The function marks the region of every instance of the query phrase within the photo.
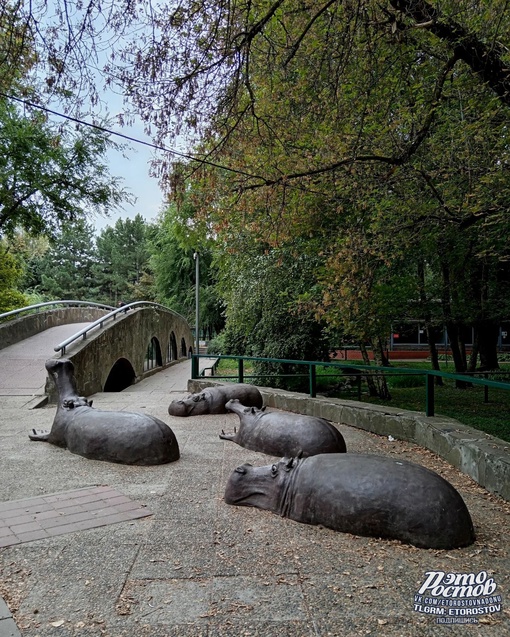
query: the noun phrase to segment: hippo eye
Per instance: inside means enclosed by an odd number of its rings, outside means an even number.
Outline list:
[[[271,468],[271,475],[272,477],[276,477],[278,473],[278,466],[275,464],[273,464]]]

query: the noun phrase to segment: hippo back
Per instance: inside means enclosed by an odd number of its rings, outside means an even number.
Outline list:
[[[331,454],[311,457],[298,461],[292,477],[287,500],[283,503],[281,514],[294,520],[309,524],[325,526],[339,531],[362,535],[397,539],[420,547],[433,548],[450,548],[470,545],[474,540],[473,524],[468,510],[462,498],[453,486],[436,473],[420,465],[381,456],[360,454]]]
[[[65,445],[70,452],[92,459],[135,465],[152,465],[168,463],[178,460],[180,456],[178,442],[172,429],[160,420],[150,415],[130,412],[109,412],[83,406],[75,408],[67,413]]]

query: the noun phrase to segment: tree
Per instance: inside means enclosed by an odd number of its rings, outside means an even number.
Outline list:
[[[329,356],[326,326],[314,316],[314,310],[303,306],[302,299],[311,279],[311,272],[320,265],[320,259],[313,254],[302,251],[299,243],[295,244],[293,250],[279,250],[254,244],[239,234],[227,255],[223,252],[219,272],[219,291],[225,301],[226,324],[224,340],[225,350],[221,353],[296,360],[327,360]],[[256,373],[263,376],[274,374],[287,374],[303,370],[290,364],[266,364],[256,363],[255,368]],[[272,378],[270,382],[285,386],[285,381]]]
[[[155,276],[155,284],[159,301],[183,315],[193,325],[195,321],[196,287],[196,253],[199,252],[199,300],[200,328],[206,338],[210,339],[224,327],[223,307],[216,290],[216,279],[212,253],[214,242],[207,239],[206,234],[201,235],[197,232],[188,232],[192,229],[186,223],[184,218],[187,214],[192,215],[192,208],[185,203],[179,211],[173,204],[164,210],[151,242],[151,263]]]
[[[0,245],[0,313],[8,312],[28,304],[27,303],[27,297],[17,289],[18,284],[23,275],[23,270],[20,264],[8,249],[3,241]]]
[[[94,273],[94,267],[97,262],[97,254],[93,238],[93,227],[83,219],[79,219],[73,224],[68,224],[53,241],[51,247],[42,257],[39,267],[41,278],[39,286],[39,291],[50,299],[93,300],[97,298],[98,288]]]
[[[35,51],[35,43],[30,31],[23,17],[19,14],[20,4],[11,4],[4,2],[0,9],[0,91],[15,89],[27,93],[29,92],[24,84],[23,80],[29,72],[36,65],[37,59]]]
[[[100,233],[96,240],[99,262],[97,269],[97,283],[100,288],[103,300],[116,306],[119,301],[125,301],[134,299],[134,291],[139,285],[143,277],[147,277],[149,257],[149,239],[151,232],[150,228],[141,215],[137,214],[134,219],[118,219],[113,227],[109,226]]]
[[[204,0],[171,6],[128,5],[108,6],[122,34],[148,19],[158,28],[141,31],[107,67],[122,77],[127,95],[161,143],[185,131],[194,136],[196,160],[176,166],[162,160],[160,170],[177,199],[186,195],[193,208],[193,225],[207,228],[221,253],[259,255],[258,248],[292,253],[294,243],[303,246],[307,255],[315,248],[321,260],[307,282],[320,318],[334,325],[337,317],[347,315],[371,328],[370,339],[377,342],[394,292],[381,292],[402,284],[399,267],[417,274],[406,305],[424,313],[432,329],[431,290],[440,290],[441,319],[447,322],[459,372],[467,367],[461,344],[455,346],[463,327],[476,324],[479,343],[489,361],[494,353],[493,325],[508,311],[500,282],[509,250],[500,238],[508,236],[509,162],[508,120],[510,64],[508,51],[499,43],[508,41],[510,20],[505,2],[394,0],[326,0],[321,4],[282,0],[231,5]],[[94,3],[65,32],[67,40],[53,47],[64,69],[80,46],[94,41]],[[349,277],[349,289],[365,291],[357,308],[344,293],[345,257],[358,278]],[[343,249],[350,244],[356,247],[351,256]],[[71,76],[61,71],[57,83]],[[379,320],[375,308],[382,309],[384,320]]]
[[[49,240],[45,236],[34,237],[23,231],[18,231],[12,237],[2,239],[2,244],[11,255],[15,255],[15,259],[20,269],[21,275],[17,280],[16,285],[17,290],[23,293],[19,297],[19,304],[15,307],[22,307],[26,305],[42,302],[46,300],[40,291],[40,286],[41,278],[40,267],[42,258],[49,248]]]
[[[443,320],[447,323],[458,372],[466,369],[466,360],[458,341],[463,326],[478,324],[480,342],[491,348],[494,365],[494,327],[506,311],[504,286],[483,283],[501,279],[499,262],[508,252],[499,239],[508,233],[507,211],[510,191],[504,177],[508,163],[507,99],[503,90],[508,78],[507,54],[500,47],[488,45],[510,29],[502,4],[491,5],[492,26],[480,19],[489,17],[484,6],[471,3],[441,3],[440,11],[420,3],[327,3],[320,9],[287,2],[271,5],[253,4],[230,31],[217,29],[217,50],[208,38],[193,40],[196,46],[218,51],[217,64],[222,50],[232,64],[224,79],[224,99],[209,117],[210,126],[202,148],[239,173],[205,166],[192,177],[201,182],[196,203],[197,214],[212,221],[214,231],[227,239],[247,227],[253,240],[290,250],[296,238],[321,239],[323,255],[329,255],[322,279],[324,294],[317,307],[326,322],[350,313],[343,294],[345,263],[358,275],[351,289],[368,291],[356,317],[370,330],[377,329],[365,310],[380,308],[375,289],[388,287],[388,273],[420,255],[421,266],[434,266],[441,293]],[[186,78],[185,87],[200,95],[199,75],[207,69],[199,66],[206,56]],[[348,254],[335,248],[354,238],[359,248]],[[409,300],[419,312],[420,277]],[[429,11],[427,21],[415,23],[426,15],[409,12],[418,6]],[[172,59],[152,57],[152,64],[172,65]],[[475,57],[483,54],[487,69],[480,69]],[[183,94],[176,82],[171,99]],[[392,288],[401,283],[400,277],[389,279]],[[215,205],[210,205],[211,191],[218,195]],[[366,269],[367,252],[373,263]],[[372,341],[381,334],[371,331]]]
[[[19,227],[31,233],[53,236],[67,223],[73,222],[85,214],[107,214],[125,198],[125,193],[119,188],[119,180],[109,176],[103,160],[110,143],[105,135],[95,130],[72,131],[67,127],[53,128],[40,113],[22,117],[15,107],[0,99],[0,234],[12,235]]]
[[[34,234],[56,235],[63,225],[87,214],[107,214],[130,196],[120,187],[120,180],[109,175],[105,162],[107,149],[120,147],[98,128],[81,128],[64,120],[57,124],[51,122],[44,111],[45,92],[50,91],[65,109],[65,103],[76,104],[77,96],[54,84],[54,77],[48,76],[42,82],[41,59],[48,60],[53,73],[61,64],[51,43],[58,41],[54,34],[50,35],[44,28],[50,29],[45,1],[28,4],[14,0],[1,5],[0,17],[0,236],[13,236],[17,229],[23,229]],[[46,56],[41,56],[40,44],[51,49]],[[38,22],[31,11],[41,11]]]

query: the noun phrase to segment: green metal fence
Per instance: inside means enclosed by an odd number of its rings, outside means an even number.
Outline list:
[[[242,383],[249,379],[272,376],[276,378],[285,378],[308,377],[309,393],[310,397],[316,397],[317,389],[317,367],[324,368],[330,367],[335,368],[356,378],[356,384],[358,400],[361,400],[362,390],[362,379],[379,375],[393,375],[410,376],[423,375],[425,379],[425,412],[427,416],[434,416],[435,410],[435,378],[440,377],[484,387],[484,399],[487,403],[489,399],[489,388],[510,390],[510,383],[500,381],[490,380],[486,377],[481,378],[471,374],[461,374],[429,370],[422,370],[406,368],[358,365],[337,362],[307,361],[299,360],[220,355],[213,357],[218,360],[232,360],[237,361],[237,375],[218,375],[216,372],[214,378],[232,380]],[[245,375],[244,365],[245,361],[293,365],[303,367],[303,374],[270,374],[266,373]],[[199,358],[211,358],[211,355],[202,355],[192,354],[192,379],[200,379],[199,364]]]

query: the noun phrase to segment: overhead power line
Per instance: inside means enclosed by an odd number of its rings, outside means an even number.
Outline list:
[[[262,179],[261,177],[253,174],[216,163],[206,159],[200,158],[160,145],[145,141],[107,128],[54,110],[49,108],[12,95],[7,94],[0,91],[0,97],[15,101],[24,105],[56,116],[81,125],[89,127],[114,136],[119,137],[128,141],[146,146],[163,152],[172,154],[178,157],[233,173],[256,179]]]

